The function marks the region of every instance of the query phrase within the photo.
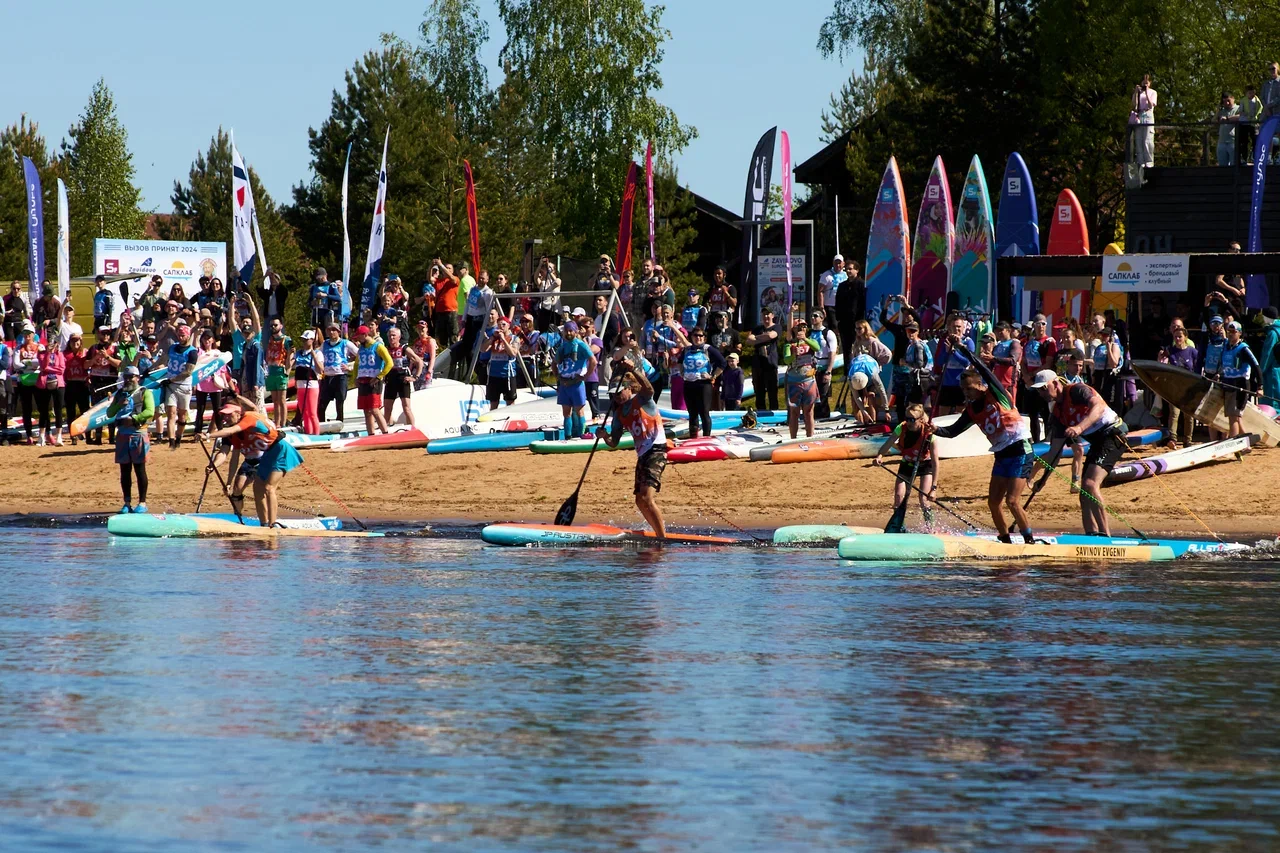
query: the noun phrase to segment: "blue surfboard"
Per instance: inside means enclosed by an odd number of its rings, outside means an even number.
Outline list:
[[[1035,255],[1041,254],[1037,206],[1029,170],[1020,154],[1015,152],[1010,155],[1001,184],[996,229],[996,257]],[[1022,277],[1014,277],[1013,282],[1013,296],[1010,315],[1015,322],[1026,323],[1034,313],[1033,292],[1024,290]]]

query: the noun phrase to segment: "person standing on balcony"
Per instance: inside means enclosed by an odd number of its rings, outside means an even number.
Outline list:
[[[1261,118],[1265,119],[1280,112],[1280,63],[1272,61],[1267,65],[1267,77],[1264,79],[1259,93],[1263,108]]]
[[[1221,98],[1221,105],[1216,117],[1218,124],[1218,139],[1216,153],[1218,166],[1230,166],[1234,165],[1236,152],[1235,141],[1236,129],[1241,119],[1240,115],[1241,109],[1235,102],[1234,96],[1227,92],[1223,92]]]
[[[1245,90],[1244,97],[1240,105],[1241,110],[1239,126],[1236,131],[1236,149],[1235,164],[1240,165],[1253,165],[1253,150],[1257,134],[1257,126],[1260,120],[1263,109],[1262,103],[1254,86],[1248,86]]]
[[[1132,98],[1132,110],[1134,115],[1133,148],[1133,159],[1137,165],[1148,168],[1154,166],[1154,110],[1158,102],[1157,93],[1151,86],[1151,74],[1144,74],[1140,83],[1134,86]]]

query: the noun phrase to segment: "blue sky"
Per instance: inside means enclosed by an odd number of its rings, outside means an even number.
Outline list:
[[[327,115],[332,91],[342,85],[343,73],[387,31],[415,41],[426,0],[385,0],[364,4],[322,0],[276,0],[226,7],[167,0],[120,0],[111,4],[71,0],[60,3],[15,3],[5,13],[6,28],[18,43],[40,46],[36,53],[16,49],[0,52],[0,122],[11,125],[25,112],[55,148],[86,103],[92,83],[101,75],[113,91],[121,119],[127,127],[146,207],[167,213],[174,179],[184,179],[197,152],[205,150],[218,125],[235,129],[238,146],[277,201],[288,201],[292,185],[309,178],[308,127],[319,125]],[[740,208],[750,153],[760,134],[774,123],[790,134],[794,161],[801,162],[820,148],[820,113],[860,59],[824,60],[815,49],[817,31],[831,4],[826,0],[782,5],[756,0],[676,0],[668,3],[662,22],[671,32],[661,70],[665,85],[658,97],[701,134],[677,161],[682,183],[734,211]],[[483,53],[493,83],[502,77],[496,56],[505,38],[493,0],[480,0],[492,36]]]

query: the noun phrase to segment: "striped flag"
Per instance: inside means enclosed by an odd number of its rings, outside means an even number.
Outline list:
[[[379,173],[374,213],[371,228],[371,234],[366,264],[360,305],[362,314],[365,309],[374,310],[374,304],[381,275],[385,241],[385,212],[387,188],[387,149],[389,141],[389,125],[384,138],[384,145]]]
[[[243,159],[236,148],[232,131],[231,136],[232,164],[233,244],[233,264],[244,287],[250,286],[255,268],[259,258],[254,238],[255,216],[254,204],[248,172]]]
[[[341,196],[342,227],[343,231],[342,290],[342,315],[344,319],[349,316],[352,308],[350,271],[351,267],[351,255],[350,240],[348,230],[348,183],[350,155],[352,146],[349,142],[342,181]]]
[[[637,164],[633,161],[629,165],[621,204],[619,234],[616,255],[616,272],[621,273],[631,268],[633,211],[637,184]]]
[[[69,292],[71,287],[69,246],[69,211],[66,185],[60,177],[57,181],[57,212],[58,222],[57,245],[57,262],[58,290],[61,295]]]

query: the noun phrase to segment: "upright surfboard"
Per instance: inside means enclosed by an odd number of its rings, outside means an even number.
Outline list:
[[[996,253],[998,257],[1040,255],[1040,237],[1037,205],[1029,171],[1021,155],[1015,152],[1009,156],[1001,187],[996,232]],[[1013,320],[1020,323],[1028,322],[1034,313],[1034,292],[1024,290],[1022,277],[1015,277],[1012,281],[1011,311]]]
[[[939,155],[935,159],[924,193],[916,225],[910,281],[910,301],[920,315],[922,325],[926,328],[935,327],[944,319],[946,298],[953,258],[954,242],[954,227],[949,185],[942,159]]]
[[[1047,250],[1047,255],[1088,255],[1090,250],[1087,225],[1082,208],[1074,192],[1070,188],[1062,190],[1057,199],[1050,228]],[[1046,316],[1051,334],[1055,323],[1074,318],[1082,324],[1087,322],[1090,309],[1090,290],[1060,290],[1042,292],[1042,311]]]
[[[1102,277],[1094,278],[1091,310],[1094,314],[1103,313],[1107,310],[1114,310],[1118,319],[1127,320],[1128,293],[1102,292]],[[1104,250],[1103,255],[1120,255],[1124,252],[1117,243],[1109,243]]]
[[[955,308],[967,313],[995,315],[997,307],[995,297],[994,230],[988,187],[979,157],[972,157],[955,217],[955,231],[950,289]]]
[[[896,159],[891,156],[885,171],[878,192],[869,234],[866,267],[866,302],[867,318],[872,328],[889,347],[893,346],[893,336],[880,324],[881,306],[886,298],[892,296],[907,296],[910,279],[908,222],[902,185]],[[887,373],[882,377],[889,388]]]

